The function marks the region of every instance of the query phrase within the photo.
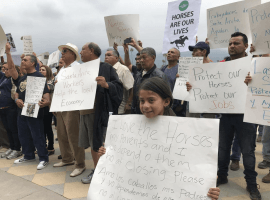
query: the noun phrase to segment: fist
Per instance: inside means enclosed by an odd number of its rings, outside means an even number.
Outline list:
[[[108,83],[107,83],[105,78],[102,76],[98,76],[96,79],[98,85],[99,85],[104,88],[109,89],[109,87]]]

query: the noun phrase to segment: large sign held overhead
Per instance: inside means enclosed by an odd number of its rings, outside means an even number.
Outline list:
[[[270,54],[270,7],[270,3],[269,2],[264,4],[253,7],[248,10],[249,16],[250,25],[252,36],[253,45],[255,46],[255,52],[252,53],[256,55],[263,54]]]
[[[203,57],[180,57],[179,60],[179,66],[178,71],[179,77],[177,78],[176,79],[174,88],[173,93],[173,98],[176,99],[181,100],[188,101],[189,92],[187,90],[186,86],[186,82],[188,82],[189,72],[189,66],[193,64],[202,64],[203,62]]]
[[[23,36],[22,35],[21,40],[23,40],[23,52],[26,56],[28,54],[32,54],[33,52],[32,37],[33,36]]]
[[[0,56],[3,56],[5,52],[5,46],[7,42],[7,38],[5,33],[0,24]]]
[[[94,105],[97,84],[96,79],[99,71],[100,59],[95,60],[91,61],[81,64],[75,65],[71,67],[60,69],[65,71],[62,71],[57,79],[57,83],[55,87],[54,93],[50,110],[50,112],[66,111],[79,110],[93,109]]]
[[[118,45],[122,45],[123,44],[125,39],[131,37],[135,39],[135,41],[139,41],[139,15],[137,14],[128,14],[124,15],[115,15],[104,17],[106,28],[108,38],[109,42],[109,46],[113,46],[114,42],[118,44]]]
[[[237,3],[228,4],[213,8],[207,9],[207,36],[210,43],[210,49],[221,48],[227,48],[232,34],[236,32],[241,32],[247,35],[249,40],[250,45],[252,42],[251,38],[252,40],[251,33],[249,24],[248,9],[251,7],[261,4],[261,0],[244,0],[246,1],[235,2]]]
[[[96,168],[89,190],[87,198],[89,200],[147,200],[184,199],[182,200],[199,199],[208,199],[207,195],[209,188],[216,187],[216,179],[218,148],[219,119],[206,119],[184,118],[165,116],[160,116],[150,119],[142,115],[111,115],[109,120],[105,144],[106,152],[100,159]]]
[[[177,0],[179,1],[169,2],[168,5],[167,17],[166,21],[163,42],[163,46],[162,53],[164,54],[168,52],[172,48],[178,48],[181,52],[188,51],[188,46],[196,44],[196,36],[198,28],[200,12],[201,0],[195,0],[191,1],[183,0]]]
[[[244,103],[246,99],[247,87],[244,81],[251,67],[251,57],[244,57],[246,58],[237,59],[232,61],[216,63],[212,63],[199,65],[198,64],[190,66],[189,71],[189,81],[192,86],[189,97],[189,112],[192,113],[244,113],[245,107]]]
[[[12,52],[16,52],[17,51],[16,48],[15,43],[11,34],[12,33],[8,33],[7,35],[6,33],[7,40],[9,43],[11,47],[10,51]]]
[[[246,102],[246,106],[244,116],[244,122],[246,122],[270,126],[270,87],[269,89],[270,81],[270,67],[269,69],[270,58],[268,57],[263,57],[261,58],[253,58],[252,63],[252,70],[250,70],[250,73],[252,77],[252,81],[248,84],[248,88]]]

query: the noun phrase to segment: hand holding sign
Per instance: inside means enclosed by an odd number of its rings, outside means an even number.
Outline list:
[[[98,76],[96,79],[98,85],[99,85],[104,88],[108,89],[109,87],[108,82],[107,84],[106,79],[102,76]]]

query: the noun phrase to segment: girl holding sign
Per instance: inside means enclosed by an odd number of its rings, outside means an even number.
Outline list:
[[[152,78],[146,79],[141,85],[138,93],[140,104],[140,109],[142,113],[143,114],[148,118],[153,118],[159,116],[157,115],[171,116],[175,116],[175,115],[171,108],[173,101],[173,99],[171,91],[167,82],[166,82],[162,79],[158,77],[154,77]],[[216,200],[219,196],[220,190],[219,188],[210,188],[208,194],[207,194],[212,200]],[[99,150],[99,155],[102,155],[106,153],[106,149],[102,146]]]

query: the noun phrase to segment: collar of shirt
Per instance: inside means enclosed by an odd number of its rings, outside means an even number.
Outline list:
[[[113,67],[116,71],[118,69],[121,64],[119,61],[117,63],[113,65]]]

